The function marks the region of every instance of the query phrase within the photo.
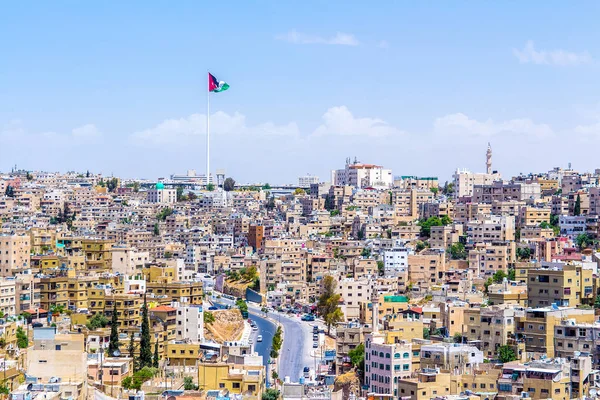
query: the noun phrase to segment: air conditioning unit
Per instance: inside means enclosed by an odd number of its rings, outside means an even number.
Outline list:
[[[529,396],[528,392],[524,392],[526,391],[522,392],[521,393],[521,398],[529,398]]]

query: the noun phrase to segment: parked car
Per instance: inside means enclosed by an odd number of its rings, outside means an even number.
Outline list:
[[[303,370],[303,374],[305,378],[308,378],[310,374],[310,368],[307,366],[305,366]]]
[[[318,339],[318,334],[313,334],[313,339],[314,341],[318,341],[319,337]]]
[[[263,338],[262,335],[258,335],[257,340],[257,342],[262,342]]]
[[[258,329],[256,325],[253,325],[252,328],[253,331],[257,331]]]
[[[314,325],[313,328],[313,333],[318,333],[319,329],[317,325]]]
[[[315,319],[314,315],[310,314],[304,314],[301,319],[303,321],[314,321]]]
[[[218,307],[212,306],[207,309],[210,311],[218,310]]]
[[[318,348],[319,346],[318,341],[314,341],[313,344],[313,348]]]

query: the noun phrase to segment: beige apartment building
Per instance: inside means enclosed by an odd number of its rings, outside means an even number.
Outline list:
[[[492,216],[494,215],[474,220],[467,223],[466,233],[469,243],[474,243],[498,241],[514,241],[515,237],[515,218],[512,216]]]
[[[0,235],[0,276],[13,276],[13,274],[21,272],[30,268],[30,235]]]
[[[439,283],[441,281],[441,277],[446,269],[446,261],[445,253],[442,251],[435,251],[434,249],[418,254],[413,254],[408,256],[408,281],[415,286],[427,287],[433,284]]]
[[[537,359],[542,355],[549,357],[555,357],[555,326],[560,325],[562,320],[572,320],[576,323],[593,323],[595,318],[593,309],[584,309],[572,307],[560,307],[556,308],[548,307],[543,308],[534,308],[526,309],[523,316],[516,316],[516,330],[517,336],[524,339],[527,353],[534,353]]]
[[[527,206],[520,208],[518,223],[519,227],[526,227],[539,226],[542,222],[549,223],[550,221],[551,209],[550,207],[544,208],[540,208]]]
[[[489,243],[477,243],[473,249],[469,251],[468,259],[469,263],[469,268],[473,273],[474,276],[492,276],[495,272],[500,271],[507,272],[508,268],[515,260],[515,242],[493,242]]]

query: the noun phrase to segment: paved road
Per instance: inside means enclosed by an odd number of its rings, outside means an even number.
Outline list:
[[[284,331],[284,340],[280,354],[278,375],[282,380],[287,376],[293,382],[298,382],[303,373],[303,369],[306,365],[313,370],[316,368],[315,358],[310,355],[313,350],[312,327],[316,322],[304,322],[295,316],[291,317],[286,314],[280,313],[269,313],[268,317],[282,324]],[[250,318],[256,322],[259,329],[252,337],[255,344],[255,351],[263,356],[263,364],[267,365],[271,348],[272,338],[275,332],[275,325],[270,321],[264,318],[264,314],[260,311],[260,307],[248,302]],[[221,297],[218,302],[228,304],[232,304],[235,302]],[[256,337],[260,333],[263,337],[263,342],[257,344]],[[267,366],[269,381],[271,372]]]
[[[255,321],[259,331],[253,331],[252,337],[254,344],[254,349],[259,355],[263,356],[263,364],[267,367],[269,359],[269,354],[271,349],[272,339],[276,330],[276,326],[270,321],[260,316],[260,314],[249,308],[250,319]],[[262,335],[262,342],[257,342],[256,338],[259,334]]]

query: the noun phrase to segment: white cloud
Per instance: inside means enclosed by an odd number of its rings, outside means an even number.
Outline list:
[[[534,47],[534,41],[528,40],[523,50],[513,49],[513,54],[516,56],[520,63],[527,63],[564,66],[574,66],[584,64],[588,64],[592,62],[592,56],[586,51],[580,53],[570,52],[561,49],[557,49],[548,51],[544,50],[536,50]]]
[[[380,48],[387,48],[389,47],[389,43],[385,40],[381,40],[378,44],[377,47]]]
[[[488,137],[504,133],[509,133],[526,136],[543,137],[553,136],[552,128],[546,124],[536,124],[531,119],[525,118],[496,122],[491,119],[484,121],[480,121],[473,119],[462,113],[455,113],[436,119],[434,123],[434,130],[438,133],[446,135],[464,135],[484,137]]]
[[[81,139],[92,139],[101,137],[102,135],[94,124],[87,124],[76,128],[72,130],[71,134],[74,138]]]
[[[289,42],[295,44],[317,44],[336,45],[355,46],[359,45],[359,42],[354,35],[346,33],[338,32],[333,36],[329,37],[324,37],[302,33],[293,30],[287,33],[276,35],[276,39]]]
[[[323,116],[324,123],[318,127],[313,133],[314,136],[334,135],[351,136],[375,136],[400,135],[404,133],[380,119],[376,118],[355,118],[346,106],[331,107]]]
[[[63,134],[52,131],[34,132],[29,132],[20,120],[11,121],[0,129],[0,140],[7,141],[24,141],[43,140],[57,142],[71,142],[75,141],[79,143],[92,140],[98,139],[103,135],[94,124],[87,124],[73,129],[70,134]]]
[[[152,145],[169,144],[185,144],[206,136],[206,114],[193,114],[185,118],[169,119],[164,121],[154,127],[133,133],[130,137],[131,141],[136,144],[148,144]],[[213,134],[222,135],[283,136],[291,137],[299,135],[299,130],[297,126],[294,122],[284,125],[276,125],[273,121],[251,126],[246,123],[246,117],[238,112],[231,115],[220,111],[211,115],[210,126],[211,137]]]

